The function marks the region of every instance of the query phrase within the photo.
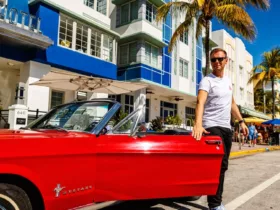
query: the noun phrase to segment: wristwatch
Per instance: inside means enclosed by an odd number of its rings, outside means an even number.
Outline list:
[[[239,121],[239,124],[243,123],[244,121],[245,123],[244,119],[243,119]]]

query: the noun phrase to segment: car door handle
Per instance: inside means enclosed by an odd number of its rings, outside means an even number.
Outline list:
[[[206,144],[213,145],[220,145],[222,143],[221,140],[205,140]]]

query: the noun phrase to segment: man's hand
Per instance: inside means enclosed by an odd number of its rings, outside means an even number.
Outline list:
[[[244,136],[248,136],[249,132],[248,128],[244,122],[243,121],[240,125],[241,128]]]
[[[201,138],[203,134],[204,132],[204,134],[208,134],[211,133],[207,131],[201,126],[195,125],[193,129],[192,135],[195,139],[199,141]]]

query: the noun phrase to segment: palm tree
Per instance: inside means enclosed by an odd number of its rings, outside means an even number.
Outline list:
[[[254,80],[254,86],[257,87],[261,85],[263,86],[265,84],[270,81],[271,81],[272,91],[272,119],[274,119],[275,115],[275,94],[274,85],[275,79],[279,79],[280,77],[280,48],[278,47],[275,48],[268,52],[263,53],[262,60],[262,62],[254,67],[252,70],[252,75],[248,82],[249,83],[253,82]]]
[[[269,113],[272,114],[273,110],[273,97],[272,91],[264,92],[264,90],[263,89],[259,89],[254,92],[254,99],[255,109],[262,112],[263,110],[265,113]],[[275,111],[279,113],[280,109],[278,105],[275,105]],[[279,96],[276,96],[276,98],[279,102]],[[265,97],[265,101],[264,99]]]
[[[255,26],[252,20],[248,14],[245,10],[245,5],[251,5],[258,9],[266,10],[270,7],[269,0],[189,0],[188,2],[184,1],[175,1],[167,3],[163,5],[158,9],[157,14],[157,21],[159,22],[165,19],[170,11],[174,17],[178,12],[186,12],[185,19],[179,26],[175,31],[171,39],[169,46],[169,52],[171,52],[177,41],[182,34],[189,29],[194,19],[198,20],[197,21],[196,26],[196,37],[197,39],[201,36],[203,27],[205,29],[205,43],[204,43],[206,58],[206,62],[205,75],[208,74],[210,65],[209,61],[210,41],[209,35],[210,31],[210,22],[214,17],[219,21],[235,31],[237,33],[241,35],[248,40],[252,40],[256,37]]]

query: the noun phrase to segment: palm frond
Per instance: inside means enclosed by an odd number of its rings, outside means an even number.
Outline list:
[[[259,72],[258,79],[262,82],[265,80],[267,80],[267,72],[263,71],[260,73]]]
[[[184,1],[177,1],[175,2],[170,2],[163,5],[158,8],[156,18],[156,22],[164,21],[170,11],[172,16],[173,13],[174,14],[176,14],[179,10],[179,12],[183,11],[187,11],[190,5],[191,4]],[[172,9],[172,13],[171,11]]]
[[[199,7],[200,8],[202,8],[204,6],[205,2],[205,0],[196,0]]]
[[[262,63],[258,65],[257,64],[254,68],[253,66],[252,72],[255,73],[259,72],[257,71],[262,72],[266,72],[267,70],[266,66],[262,65]]]
[[[188,31],[190,26],[191,26],[192,22],[192,18],[190,16],[189,18],[184,21],[184,22],[180,24],[173,34],[169,44],[169,49],[168,47],[169,52],[171,52],[176,44],[181,35],[185,32]]]
[[[256,8],[258,9],[267,10],[270,8],[270,4],[269,0],[237,0],[235,1],[239,4],[247,5],[251,5]]]
[[[228,4],[230,5],[225,5],[217,7],[215,11],[215,16],[216,14],[217,19],[226,25],[231,28],[237,33],[241,35],[246,39],[251,41],[255,39],[256,35],[256,31],[255,26],[252,20],[246,11],[241,7],[237,5],[233,4]]]

